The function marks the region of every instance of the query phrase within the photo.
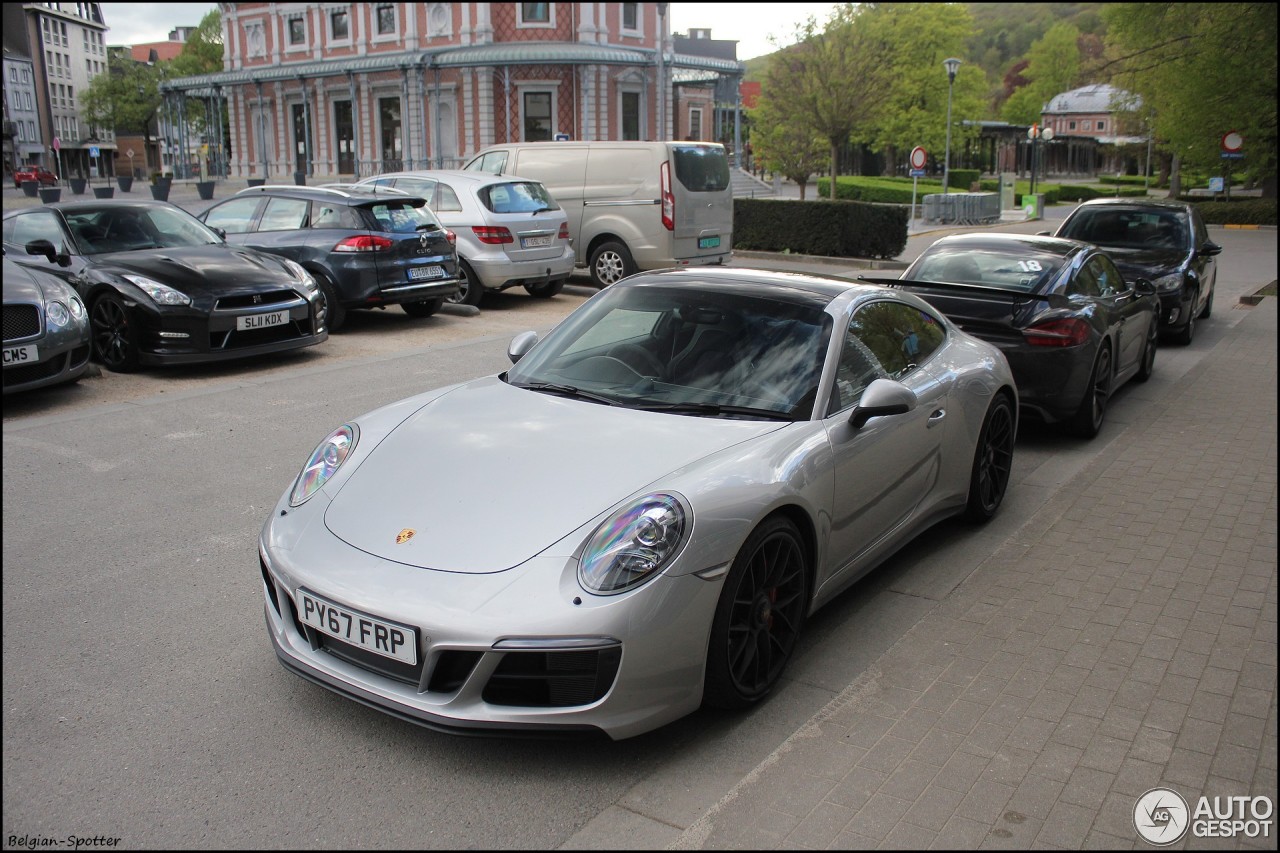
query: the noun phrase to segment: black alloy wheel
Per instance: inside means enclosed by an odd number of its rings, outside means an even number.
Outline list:
[[[1109,345],[1104,343],[1099,351],[1086,393],[1069,425],[1070,431],[1079,437],[1091,439],[1097,435],[1102,425],[1111,393],[1112,383],[1112,359]]]
[[[336,286],[327,274],[313,272],[312,274],[318,284],[324,303],[326,324],[329,331],[334,332],[341,328],[345,321],[346,315],[346,308],[341,304]]]
[[[1153,316],[1150,324],[1138,372],[1134,376],[1135,381],[1140,383],[1148,381],[1153,374],[1159,338],[1157,322]]]
[[[450,303],[478,307],[483,296],[484,288],[467,262],[459,258],[457,267],[459,282],[459,291],[453,296],[447,298]]]
[[[707,705],[733,710],[748,707],[765,697],[777,683],[793,653],[808,607],[809,568],[805,548],[795,525],[784,517],[776,516],[763,522],[748,538],[725,579],[712,625],[704,695]]]
[[[1010,480],[1016,433],[1013,407],[1008,397],[1001,393],[992,403],[986,415],[976,450],[965,517],[972,522],[983,523],[994,517],[1002,502]]]
[[[131,372],[138,368],[139,358],[133,327],[122,299],[114,293],[105,293],[93,303],[90,315],[93,353],[96,359],[111,371],[124,373]]]

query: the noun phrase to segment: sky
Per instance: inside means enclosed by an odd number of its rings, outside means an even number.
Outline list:
[[[784,46],[793,42],[795,26],[811,15],[822,24],[835,3],[698,3],[674,2],[668,7],[672,33],[685,33],[691,28],[710,28],[713,39],[738,40],[738,60],[745,60],[768,54],[778,48],[768,41],[771,34]],[[179,26],[196,26],[205,14],[216,7],[215,3],[101,3],[108,30],[107,44],[131,44],[167,40],[170,31]]]

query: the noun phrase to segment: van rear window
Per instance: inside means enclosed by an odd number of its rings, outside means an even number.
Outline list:
[[[692,192],[722,192],[730,186],[730,175],[728,161],[725,151],[722,147],[700,146],[673,146],[673,158],[676,177],[682,186]]]

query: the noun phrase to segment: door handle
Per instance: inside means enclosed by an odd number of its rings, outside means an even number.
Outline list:
[[[942,423],[946,415],[945,409],[938,409],[931,414],[927,422],[927,428],[932,428]]]

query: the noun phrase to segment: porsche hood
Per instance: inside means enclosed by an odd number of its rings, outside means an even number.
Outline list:
[[[784,427],[782,423],[693,417],[625,409],[511,387],[491,377],[466,384],[422,407],[383,439],[360,463],[325,511],[327,529],[349,545],[385,559],[429,569],[467,573],[490,573],[511,569],[543,551],[602,512],[658,478],[717,451]]]

